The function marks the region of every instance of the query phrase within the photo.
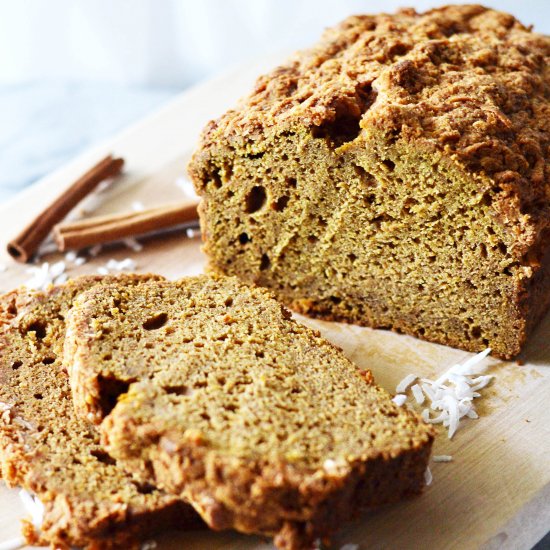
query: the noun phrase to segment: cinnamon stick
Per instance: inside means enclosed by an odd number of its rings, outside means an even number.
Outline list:
[[[199,201],[191,200],[185,202],[163,206],[141,211],[95,217],[68,223],[55,225],[53,232],[55,241],[61,251],[72,249],[75,250],[98,244],[119,241],[126,238],[139,236],[171,227],[196,221],[198,220],[197,206]]]
[[[68,213],[103,181],[117,176],[121,173],[124,163],[123,158],[114,158],[110,154],[89,170],[60,195],[56,200],[36,217],[21,233],[8,243],[7,248],[8,253],[16,260],[22,262],[27,262],[34,254],[55,225],[65,218]]]

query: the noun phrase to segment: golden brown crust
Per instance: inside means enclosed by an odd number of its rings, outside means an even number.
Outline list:
[[[172,492],[184,494],[210,527],[217,530],[234,529],[242,532],[273,536],[277,548],[293,550],[310,549],[315,539],[329,537],[345,523],[366,509],[394,502],[419,494],[424,488],[424,474],[428,463],[434,432],[430,429],[412,436],[412,444],[400,449],[406,429],[404,417],[396,422],[404,424],[393,433],[394,444],[385,451],[368,453],[348,460],[337,459],[334,466],[308,468],[299,463],[273,457],[234,457],[232,452],[216,452],[201,434],[181,442],[174,431],[168,432],[161,419],[165,411],[161,396],[136,386],[123,407],[114,410],[105,420],[102,429],[105,443],[112,453],[139,477],[151,476]],[[149,400],[156,402],[155,415],[148,416]]]
[[[173,282],[155,282],[117,292],[108,286],[96,287],[80,296],[68,320],[72,342],[65,348],[67,363],[72,363],[73,385],[84,385],[80,398],[82,413],[101,420],[102,439],[110,454],[140,479],[151,479],[172,493],[185,495],[212,528],[273,535],[280,548],[303,548],[305,543],[330,533],[358,509],[393,501],[421,490],[434,432],[414,414],[393,404],[388,394],[373,384],[371,373],[361,373],[340,351],[315,332],[295,322],[265,289],[247,287],[234,278],[197,276]],[[120,394],[109,403],[106,399],[117,386]]]
[[[190,506],[179,499],[165,494],[152,487],[137,484],[113,462],[100,445],[98,434],[85,423],[75,418],[67,375],[60,358],[64,333],[64,319],[78,293],[103,281],[127,285],[149,280],[151,276],[128,276],[118,277],[82,277],[44,292],[36,292],[20,289],[2,296],[0,301],[0,471],[5,482],[12,486],[19,486],[36,495],[44,506],[43,522],[39,534],[35,533],[31,525],[26,523],[24,531],[30,543],[50,544],[58,548],[81,546],[95,550],[136,546],[139,538],[166,528],[200,525],[200,521]]]
[[[482,171],[507,188],[511,197],[517,193],[523,212],[547,208],[548,167],[550,124],[550,72],[547,62],[550,52],[550,38],[532,32],[510,15],[477,5],[440,7],[420,15],[411,9],[400,10],[396,15],[353,16],[328,31],[315,47],[298,53],[286,64],[258,79],[254,92],[234,109],[206,128],[201,148],[216,147],[220,140],[248,143],[252,154],[261,147],[260,135],[274,131],[280,132],[297,126],[318,127],[335,121],[342,113],[361,120],[360,125],[409,140],[424,140],[452,155],[473,171]]]
[[[327,31],[320,43],[258,80],[255,90],[232,111],[208,125],[188,170],[202,196],[201,225],[211,269],[271,288],[286,305],[312,315],[403,331],[429,340],[477,351],[490,346],[498,357],[509,358],[518,353],[535,323],[545,312],[550,301],[541,266],[549,248],[546,233],[550,218],[550,105],[549,38],[532,32],[509,15],[479,6],[447,6],[419,14],[409,8],[394,15],[356,16]]]

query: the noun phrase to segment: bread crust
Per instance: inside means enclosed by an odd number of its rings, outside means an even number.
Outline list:
[[[147,484],[139,484],[114,464],[99,442],[99,434],[86,423],[75,417],[67,373],[61,361],[64,331],[64,319],[76,296],[81,292],[105,281],[120,285],[134,285],[157,276],[124,275],[119,277],[84,276],[42,292],[19,289],[0,297],[0,472],[3,480],[10,486],[19,486],[36,496],[44,506],[43,522],[37,531],[29,524],[24,528],[29,544],[38,544],[67,549],[76,546],[97,550],[139,547],[139,539],[169,528],[198,528],[202,523],[191,507],[179,498],[166,494]]]
[[[550,218],[550,105],[549,37],[535,33],[507,14],[475,5],[442,7],[420,14],[408,8],[393,15],[353,16],[326,32],[320,42],[259,79],[252,93],[219,119],[208,124],[188,169],[202,198],[201,225],[212,272],[230,274],[271,288],[284,303],[306,314],[406,332],[423,338],[473,351],[491,347],[497,357],[510,358],[518,354],[534,324],[548,309],[543,260],[550,248],[546,236]],[[392,271],[408,268],[402,287],[394,274],[386,288],[373,288],[380,274],[369,267],[381,241],[385,242],[380,261]],[[347,226],[332,228],[333,213],[341,209],[356,209]],[[431,257],[428,235],[438,214],[444,225]],[[340,247],[370,278],[361,284],[345,255],[338,256]],[[448,233],[454,233],[455,255],[443,250]],[[407,246],[409,259],[393,257],[389,246],[398,249]],[[430,296],[420,296],[427,283],[437,289],[430,293],[435,306],[430,313]],[[470,292],[477,293],[477,304],[459,304]],[[263,202],[250,206],[256,189],[262,190]],[[451,290],[445,298],[438,294],[437,280]],[[398,241],[390,224],[403,223]],[[376,235],[365,231],[369,223],[383,230]],[[470,288],[466,280],[469,272],[477,272]],[[353,246],[364,243],[365,253],[358,254]],[[409,297],[418,298],[419,305],[408,306]],[[331,182],[341,190],[331,195]],[[299,261],[300,251],[312,260]],[[419,230],[407,234],[406,225]],[[317,230],[318,219],[327,230]]]
[[[101,419],[102,441],[112,456],[139,479],[151,479],[170,492],[188,499],[210,527],[273,536],[279,548],[307,548],[316,538],[329,535],[359,510],[420,493],[435,431],[415,414],[394,404],[387,393],[374,385],[370,372],[360,372],[340,351],[317,333],[295,322],[266,289],[247,287],[234,278],[198,276],[174,282],[149,283],[116,295],[107,285],[82,294],[68,321],[72,341],[66,348],[66,363],[73,363],[74,384],[85,383],[81,398],[86,417]],[[123,393],[106,408],[102,393],[111,391],[104,383],[94,383],[107,378],[124,386]]]
[[[333,122],[344,112],[355,112],[362,128],[377,130],[386,135],[399,134],[405,139],[426,141],[455,158],[473,172],[482,172],[517,193],[518,197],[507,195],[511,214],[520,204],[524,213],[548,219],[548,148],[550,130],[548,96],[550,71],[546,62],[550,54],[550,37],[531,32],[511,15],[477,5],[454,5],[434,9],[420,14],[411,9],[403,9],[394,14],[352,16],[325,32],[320,42],[312,48],[299,52],[286,63],[258,79],[252,94],[242,100],[238,106],[205,128],[200,146],[189,169],[199,188],[203,188],[202,157],[225,141],[259,153],[265,133],[286,131],[297,126],[318,127]]]

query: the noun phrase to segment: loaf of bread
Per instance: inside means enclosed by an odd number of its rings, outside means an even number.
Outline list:
[[[118,286],[134,285],[152,277],[132,276],[119,277],[83,277],[45,292],[33,292],[20,289],[0,297],[0,473],[3,480],[11,486],[19,486],[36,496],[44,507],[43,519],[36,532],[27,529],[29,544],[50,544],[54,548],[67,549],[77,546],[98,550],[120,548],[139,548],[138,539],[172,528],[194,528],[204,525],[191,506],[178,497],[161,492],[148,483],[139,483],[117,466],[101,445],[96,431],[74,414],[68,377],[61,361],[64,335],[64,318],[78,293],[106,280]]]
[[[201,224],[211,270],[268,287],[288,306],[307,315],[391,329],[474,352],[491,346],[495,355],[506,359],[516,355],[550,303],[549,175],[550,127],[549,88],[550,38],[530,31],[508,14],[474,5],[441,7],[422,14],[408,8],[394,15],[356,16],[327,31],[320,42],[259,79],[252,94],[218,120],[208,125],[188,170],[202,199]]]
[[[102,442],[116,462],[142,480],[149,480],[192,503],[210,527],[274,536],[278,548],[309,549],[314,539],[328,535],[363,508],[394,501],[421,491],[434,432],[414,414],[394,404],[387,393],[374,384],[369,372],[361,373],[337,348],[295,320],[265,289],[250,288],[233,278],[200,276],[173,282],[153,282],[134,287],[97,286],[81,294],[69,315],[65,354],[80,414],[101,424]]]

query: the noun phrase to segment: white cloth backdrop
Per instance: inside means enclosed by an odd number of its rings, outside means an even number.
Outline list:
[[[193,0],[1,0],[0,5],[0,83],[43,79],[96,80],[136,85],[181,87],[222,69],[228,65],[270,52],[307,45],[316,39],[324,27],[335,23],[351,13],[393,11],[401,5],[414,5],[419,11],[442,3],[432,1],[386,0]],[[542,32],[550,32],[550,2],[546,0],[497,0],[484,3],[515,14],[526,24],[533,24]]]
[[[401,5],[414,5],[419,11],[436,6],[442,2],[400,0],[95,0],[0,0],[0,200],[62,163],[80,150],[143,115],[179,91],[197,81],[263,55],[307,46],[318,38],[324,27],[334,24],[349,14],[396,10]],[[484,3],[512,13],[541,32],[550,33],[550,0],[492,0]]]

